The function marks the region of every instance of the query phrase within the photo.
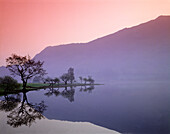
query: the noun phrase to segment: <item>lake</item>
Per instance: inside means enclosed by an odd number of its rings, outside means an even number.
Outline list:
[[[75,87],[64,89],[65,88],[55,89],[42,89],[38,91],[31,91],[23,95],[21,92],[20,99],[25,98],[25,103],[28,101],[34,108],[40,110],[43,115],[49,119],[54,119],[59,120],[91,122],[91,123],[107,128],[123,133],[129,133],[136,134],[140,133],[149,134],[166,134],[170,133],[170,82],[152,81],[135,81],[131,82],[123,81],[115,82],[110,84],[98,85],[94,87],[86,86],[88,87]],[[36,105],[41,104],[41,108]],[[1,100],[4,100],[4,97],[1,97]]]

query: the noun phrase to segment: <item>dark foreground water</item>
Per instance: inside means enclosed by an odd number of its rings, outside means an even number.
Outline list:
[[[34,108],[40,109],[40,110],[47,118],[51,119],[73,121],[84,121],[89,122],[111,129],[115,130],[122,133],[130,133],[134,134],[138,133],[151,134],[166,134],[170,133],[170,82],[115,82],[111,84],[100,85],[94,87],[75,87],[64,89],[65,88],[51,90],[49,89],[44,90],[44,89],[37,91],[33,91],[26,93],[26,100],[32,104],[36,104],[41,103],[41,109],[35,105]],[[44,108],[42,104],[46,106]]]

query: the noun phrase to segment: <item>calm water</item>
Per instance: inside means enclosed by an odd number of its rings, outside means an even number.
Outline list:
[[[85,121],[89,122],[111,129],[115,130],[122,133],[130,133],[134,134],[138,133],[151,134],[166,134],[170,133],[170,82],[114,82],[116,83],[102,85],[93,87],[76,87],[66,89],[62,88],[53,90],[48,89],[44,90],[34,91],[26,93],[26,102],[28,101],[35,109],[39,109],[42,114],[46,117],[50,119],[62,120],[75,121]],[[41,107],[37,107],[39,103]],[[0,100],[4,99],[2,96]],[[20,95],[23,96],[23,94]]]

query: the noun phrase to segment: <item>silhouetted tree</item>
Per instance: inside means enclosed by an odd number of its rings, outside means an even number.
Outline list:
[[[85,85],[88,80],[87,78],[83,78],[83,79],[85,83]]]
[[[90,84],[94,84],[94,79],[92,79],[91,75],[90,77],[89,75],[87,80]]]
[[[69,68],[68,70],[69,80],[71,84],[72,84],[75,78],[74,75],[74,68]]]
[[[20,87],[20,85],[17,81],[17,80],[14,79],[10,76],[6,76],[2,78],[0,78],[0,87],[6,91],[12,90],[16,89]]]
[[[37,75],[42,76],[45,74],[45,70],[42,67],[44,62],[39,61],[35,61],[35,60],[30,58],[30,56],[19,56],[15,54],[12,54],[12,56],[7,58],[6,60],[7,64],[7,69],[8,67],[9,71],[11,71],[13,76],[17,75],[20,76],[23,83],[23,90],[27,89],[26,88],[27,83],[28,79],[29,79]]]
[[[63,82],[64,80],[65,85],[67,85],[67,83],[70,79],[70,77],[68,73],[63,74],[60,78]]]
[[[60,79],[56,77],[57,78],[54,78],[55,85],[57,82],[59,86]]]
[[[52,82],[51,81],[51,79],[52,78],[49,77],[45,78],[45,81],[48,83]]]
[[[49,85],[49,86],[53,86],[53,82],[54,82],[52,78],[48,77],[46,79],[45,77],[45,82],[50,84]]]
[[[60,79],[56,78],[53,79],[49,77],[47,78],[46,79],[46,83],[49,83],[49,87],[50,85],[53,89],[54,84],[58,83],[59,86]]]

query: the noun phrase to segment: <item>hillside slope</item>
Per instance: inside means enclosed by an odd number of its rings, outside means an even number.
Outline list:
[[[50,46],[46,48],[34,57],[34,59],[44,61],[44,67],[47,71],[49,76],[53,77],[57,76],[61,76],[69,67],[73,67],[75,69],[75,73],[77,77],[81,76],[86,77],[89,75],[93,76],[95,80],[99,82],[103,82],[110,81],[111,82],[115,80],[170,80],[170,16],[161,16],[153,20],[130,28],[126,28],[110,35],[105,36],[92,41],[87,43],[76,43],[64,45],[54,46]]]
[[[126,28],[115,33],[92,41],[87,43],[73,44],[62,45],[58,46],[54,46],[48,47],[34,57],[36,59],[45,61],[45,67],[50,76],[56,76],[60,75],[64,72],[70,67],[74,67],[76,72],[77,76],[84,76],[91,75],[99,81],[118,80],[128,79],[133,80],[165,80],[170,78],[170,20],[170,16],[161,16],[152,21],[147,22],[131,28]]]

